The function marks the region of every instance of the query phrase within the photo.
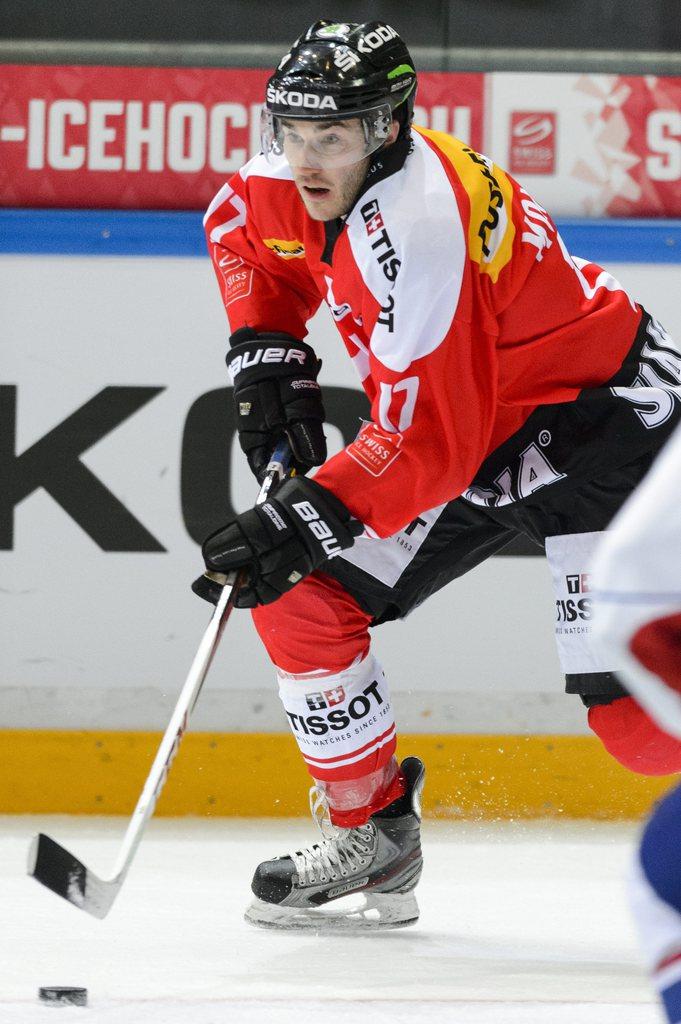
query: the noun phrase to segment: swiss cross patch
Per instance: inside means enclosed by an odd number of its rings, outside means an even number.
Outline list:
[[[347,454],[371,475],[376,477],[381,475],[399,456],[403,437],[401,433],[392,433],[381,430],[372,423],[368,423],[363,426],[354,442],[346,450]]]
[[[366,229],[368,236],[385,227],[381,212],[378,212],[366,222]]]
[[[343,687],[339,686],[328,691],[324,691],[324,694],[330,707],[342,703],[345,698],[345,692]]]
[[[345,699],[345,692],[342,686],[337,687],[327,691],[305,694],[306,702],[310,710],[321,710],[342,703]]]
[[[366,228],[367,234],[370,235],[384,227],[384,222],[380,210],[378,200],[374,199],[368,202],[361,207],[361,212]]]
[[[215,260],[223,280],[223,295],[225,306],[236,300],[247,296],[251,293],[253,274],[253,269],[247,266],[241,258],[229,253],[219,256],[219,248],[215,247]]]

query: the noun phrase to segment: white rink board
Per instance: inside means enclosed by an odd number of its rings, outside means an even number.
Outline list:
[[[1,727],[133,729],[163,728],[207,620],[207,607],[190,593],[189,584],[200,568],[200,553],[183,526],[179,499],[181,438],[187,412],[199,395],[225,385],[226,322],[208,260],[185,258],[30,256],[0,256],[3,327],[2,382],[18,385],[17,449],[20,453],[108,385],[158,386],[166,389],[88,451],[82,460],[166,548],[166,554],[104,553],[47,493],[39,489],[17,506],[13,552],[0,552]],[[494,558],[432,599],[404,623],[390,624],[375,633],[376,651],[388,670],[403,731],[569,733],[586,731],[580,701],[565,696],[553,640],[553,598],[544,558]],[[271,669],[245,612],[233,619],[197,711],[195,727],[223,731],[285,731],[286,725],[275,694]],[[676,305],[678,266],[625,265],[608,267],[675,335],[681,335],[681,312]],[[324,310],[313,322],[310,339],[324,360],[323,383],[357,387],[351,364]],[[254,486],[238,455],[235,504],[242,509],[252,502]]]
[[[370,1020],[374,1024],[656,1024],[662,1019],[643,971],[627,909],[623,881],[632,850],[634,831],[630,825],[561,822],[481,825],[427,822],[423,829],[424,873],[417,892],[422,917],[415,927],[372,935],[323,937],[258,930],[242,921],[252,873],[258,861],[312,840],[310,821],[152,821],[116,905],[103,923],[81,913],[22,874],[29,838],[38,828],[52,835],[99,872],[110,870],[123,833],[120,821],[0,817],[0,890],[5,922],[0,939],[3,980],[0,990],[0,1018],[4,1024],[52,1024],[82,1020],[105,1024],[295,1024],[301,1021]],[[38,986],[70,985],[88,988],[89,1009],[55,1009],[37,1003]]]

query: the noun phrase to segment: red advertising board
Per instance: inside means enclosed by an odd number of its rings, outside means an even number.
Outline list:
[[[0,206],[154,209],[203,209],[228,177],[259,150],[259,115],[268,70],[262,69],[142,68],[125,67],[3,65],[0,75]],[[420,73],[415,123],[451,133],[484,152],[520,179],[524,186],[556,216],[681,216],[681,78],[553,73],[462,73]]]
[[[6,206],[159,209],[204,209],[224,181],[259,149],[259,117],[267,70],[7,65],[0,76],[0,204]],[[483,143],[483,75],[424,74],[419,81],[419,121],[432,127],[457,133],[479,149]]]
[[[681,216],[681,78],[648,77],[618,77],[611,91],[608,104],[603,113],[604,142],[612,143],[623,137],[623,149],[629,160],[622,161],[622,169],[631,180],[632,186],[611,201],[608,212],[615,216],[635,217],[643,207],[649,216]]]

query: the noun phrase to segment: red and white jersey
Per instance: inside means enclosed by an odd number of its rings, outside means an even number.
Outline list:
[[[551,218],[512,178],[486,158],[446,134],[415,127],[410,141],[402,140],[375,156],[366,184],[348,216],[342,221],[323,223],[309,218],[284,158],[274,165],[258,155],[220,189],[205,217],[208,244],[233,332],[245,325],[261,331],[284,331],[303,339],[307,323],[322,301],[326,301],[371,404],[371,421],[352,444],[331,459],[316,473],[316,480],[336,494],[359,520],[380,536],[390,536],[422,512],[462,495],[486,457],[518,430],[538,406],[573,401],[585,389],[594,388],[613,377],[631,346],[642,312],[609,274],[596,265],[570,257]]]

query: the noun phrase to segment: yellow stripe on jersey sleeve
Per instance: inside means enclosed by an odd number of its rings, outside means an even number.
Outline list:
[[[459,140],[444,133],[419,127],[418,132],[430,140],[453,167],[467,194],[470,202],[470,220],[468,226],[468,246],[470,259],[479,264],[480,272],[488,274],[495,283],[501,271],[511,260],[515,229],[512,217],[513,188],[507,176],[502,170]]]

